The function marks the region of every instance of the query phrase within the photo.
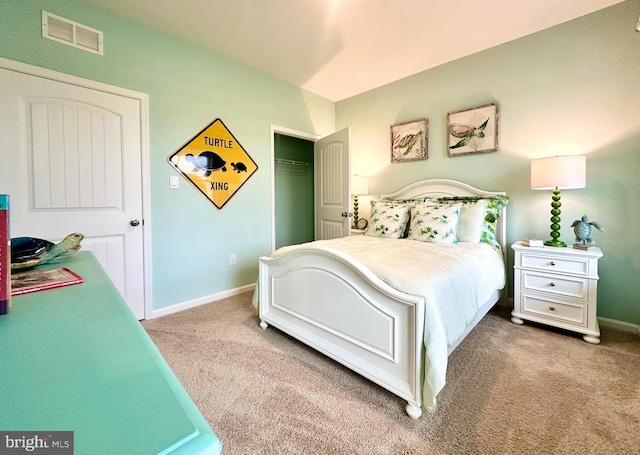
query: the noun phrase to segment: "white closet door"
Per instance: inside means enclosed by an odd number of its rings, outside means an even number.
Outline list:
[[[323,240],[348,236],[350,232],[350,150],[349,146],[350,138],[350,128],[346,128],[318,140],[315,145],[314,155],[315,191],[315,240]]]

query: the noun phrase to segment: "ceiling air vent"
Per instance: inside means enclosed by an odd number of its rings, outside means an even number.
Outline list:
[[[42,11],[42,31],[43,37],[49,39],[63,43],[85,50],[103,55],[103,33],[99,31],[67,19]]]

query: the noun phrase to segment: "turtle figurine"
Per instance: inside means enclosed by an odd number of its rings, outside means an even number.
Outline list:
[[[585,213],[582,218],[573,222],[571,226],[573,227],[576,237],[576,241],[583,245],[590,245],[595,242],[591,239],[591,232],[593,227],[603,232],[604,230],[597,222],[593,221],[589,221],[588,217]]]
[[[247,168],[245,164],[241,162],[236,162],[238,163],[231,163],[231,165],[234,171],[235,171],[238,173],[243,172],[247,172]]]
[[[205,151],[200,153],[197,157],[190,153],[185,156],[186,161],[190,162],[194,167],[193,172],[205,171],[203,177],[209,177],[214,171],[221,170],[225,173],[227,170],[226,165],[226,161],[221,158],[218,154],[211,151]]]
[[[47,240],[31,237],[19,237],[11,239],[11,266],[12,270],[29,268],[44,264],[58,257],[69,255],[78,251],[81,246],[80,244],[84,237],[82,233],[72,233],[67,236],[60,242],[56,244]]]

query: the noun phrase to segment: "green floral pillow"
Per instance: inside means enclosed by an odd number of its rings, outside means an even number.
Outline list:
[[[409,229],[408,238],[421,241],[446,244],[452,244],[457,242],[457,227],[459,215],[462,207],[462,203],[451,204],[449,203],[441,203],[425,202],[412,205],[410,210],[411,218]]]
[[[371,201],[371,212],[370,221],[366,235],[375,237],[396,238],[404,238],[406,229],[409,218],[409,205],[404,203],[400,203],[385,201]]]
[[[458,196],[438,198],[439,202],[444,203],[455,204],[459,203],[466,204],[475,204],[480,201],[487,200],[487,205],[482,223],[480,242],[486,243],[499,250],[500,246],[495,236],[498,218],[499,219],[502,209],[509,203],[509,197],[505,195],[498,195],[494,196]]]

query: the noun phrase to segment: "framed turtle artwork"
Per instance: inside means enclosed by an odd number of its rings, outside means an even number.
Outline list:
[[[497,151],[499,147],[499,103],[492,103],[486,105],[449,113],[447,116],[447,144],[449,157],[479,153],[484,153]]]
[[[412,121],[391,126],[391,163],[404,162],[408,161],[423,160],[428,158],[428,119],[419,119],[421,120]]]

